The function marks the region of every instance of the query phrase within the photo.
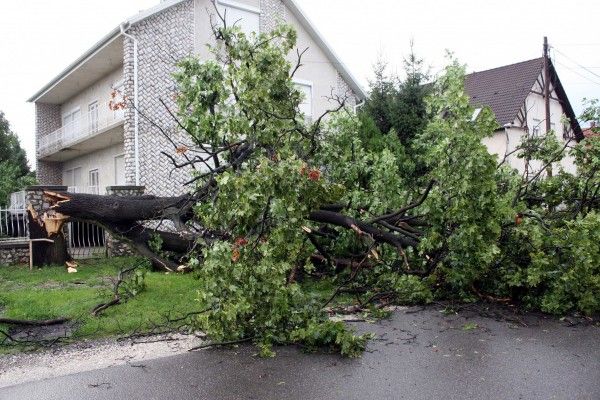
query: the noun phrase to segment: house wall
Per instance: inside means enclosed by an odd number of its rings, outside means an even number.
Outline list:
[[[175,93],[175,85],[172,75],[176,70],[176,62],[193,53],[194,23],[194,0],[189,0],[178,4],[131,27],[128,33],[134,36],[138,41],[139,109],[177,143],[189,143],[188,139],[178,129],[175,122],[161,103],[162,99],[170,109],[175,110],[176,106],[173,97]],[[173,146],[156,127],[146,118],[140,115],[139,122],[139,184],[145,186],[148,194],[163,195],[175,195],[187,191],[183,184],[189,177],[190,171],[185,169],[173,171],[173,166],[160,151],[169,151],[176,157],[182,157],[175,154]],[[128,184],[136,184],[134,137],[134,110],[128,107],[125,111],[124,141],[126,180]],[[133,42],[127,38],[124,42],[124,80],[125,96],[129,99],[133,99],[133,89],[134,85],[133,72],[134,57]]]
[[[109,102],[111,99],[111,93],[116,86],[115,84],[123,79],[123,68],[119,67],[70,99],[61,105],[61,122],[62,120],[62,114],[68,113],[78,108],[80,109],[82,118],[87,121],[88,105],[94,101],[98,101],[98,113],[100,117],[115,114],[109,108]]]
[[[99,194],[104,194],[103,187],[116,185],[115,157],[124,154],[124,148],[122,143],[121,143],[104,149],[67,161],[62,164],[61,175],[61,181],[63,185],[67,185],[65,178],[65,171],[71,169],[78,168],[82,169],[81,175],[82,179],[81,186],[87,187],[91,185],[89,181],[89,171],[98,169],[100,191]]]
[[[302,57],[302,62],[303,66],[295,73],[295,78],[312,83],[313,110],[312,114],[315,119],[328,110],[336,107],[337,103],[329,98],[332,96],[349,96],[349,105],[354,105],[354,93],[350,90],[348,85],[341,77],[337,69],[321,48],[302,26],[293,13],[285,9],[284,21],[294,27],[297,31],[298,36],[297,43],[297,48],[300,52],[308,48]],[[292,51],[287,58],[293,67],[297,61],[296,51]],[[277,4],[282,2],[280,0],[276,0]]]
[[[566,143],[564,137],[566,133],[572,133],[568,124],[565,126],[561,121],[566,113],[561,103],[557,100],[558,96],[552,85],[550,87],[550,121],[556,136],[560,143]],[[535,93],[530,93],[526,99],[524,108],[527,110],[527,125],[531,131],[536,124],[535,119],[541,121],[540,132],[545,132],[546,128],[545,121],[545,101],[542,95]],[[574,164],[574,158],[570,156],[566,156],[561,162],[562,168],[566,171],[572,173],[576,173],[576,168]],[[543,93],[543,89],[537,81],[532,90],[536,92]],[[576,144],[575,139],[572,139],[572,145]]]
[[[302,59],[302,66],[294,76],[299,80],[312,83],[312,115],[316,118],[327,110],[335,107],[338,104],[329,99],[332,94],[342,96],[349,95],[348,104],[354,106],[354,95],[348,85],[340,75],[337,69],[321,48],[303,27],[293,13],[288,10],[281,0],[249,0],[242,2],[255,7],[259,7],[261,11],[260,20],[260,28],[263,33],[276,27],[281,22],[292,25],[298,32],[297,48],[300,52],[308,48]],[[195,0],[195,30],[194,51],[203,59],[213,58],[206,47],[206,43],[215,44],[210,23],[210,15],[215,13],[210,0]],[[287,58],[294,67],[297,60],[296,51],[292,50]]]
[[[483,140],[483,143],[487,146],[490,153],[498,155],[499,159],[503,158],[505,154],[512,152],[519,144],[524,136],[532,132],[536,125],[538,125],[541,133],[545,132],[546,127],[545,122],[545,102],[543,96],[532,92],[527,97],[523,107],[526,117],[526,124],[522,125],[518,119],[514,119],[512,127],[495,132],[492,136]],[[554,125],[555,134],[560,143],[566,143],[563,137],[565,133],[565,127],[561,121],[562,117],[565,112],[560,102],[556,100],[557,94],[551,86],[550,115],[550,120]],[[506,162],[521,173],[525,171],[525,160],[518,158],[518,152],[507,157]],[[568,156],[561,161],[561,167],[568,172],[575,173],[576,169],[574,165],[572,157]],[[532,169],[537,170],[543,166],[539,161],[534,161],[530,165]],[[531,90],[542,93],[542,89],[537,81]]]
[[[207,44],[214,45],[217,44],[212,31],[211,20],[218,23],[218,18],[215,12],[215,8],[211,0],[194,0],[194,22],[193,45],[194,53],[204,60],[214,58],[207,48]],[[234,0],[233,2],[265,10],[265,4],[274,0]],[[263,13],[260,20],[261,30],[264,30],[263,26],[266,20],[263,16],[267,15]]]
[[[47,135],[60,128],[61,124],[61,120],[60,105],[41,103],[35,103],[36,127],[36,151],[38,147],[39,138]],[[60,184],[62,180],[61,173],[61,163],[40,161],[36,158],[36,176],[39,184],[46,185],[55,185]]]

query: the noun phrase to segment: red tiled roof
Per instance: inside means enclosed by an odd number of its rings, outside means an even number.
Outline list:
[[[583,133],[584,137],[600,136],[600,132],[595,132],[591,129],[596,127],[594,126],[590,126],[589,128],[583,129]]]

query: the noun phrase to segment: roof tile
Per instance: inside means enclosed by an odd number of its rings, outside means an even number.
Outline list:
[[[543,67],[543,58],[538,58],[531,60],[525,61],[484,71],[471,73],[465,76],[465,88],[470,97],[470,101],[473,106],[481,106],[486,105],[490,107],[496,116],[497,121],[501,126],[514,121],[527,96],[531,90]]]

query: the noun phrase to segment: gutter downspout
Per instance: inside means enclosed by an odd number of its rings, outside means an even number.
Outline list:
[[[123,23],[120,26],[120,31],[122,35],[133,41],[134,63],[133,71],[134,77],[134,107],[135,111],[134,118],[134,152],[135,174],[135,186],[140,186],[139,153],[139,130],[138,85],[138,40],[131,35],[126,33],[126,29],[130,27]]]

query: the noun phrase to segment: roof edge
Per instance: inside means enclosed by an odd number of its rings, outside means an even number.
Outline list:
[[[161,0],[161,2],[155,6],[148,9],[142,11],[135,15],[128,18],[127,21],[129,24],[133,25],[143,21],[146,19],[151,17],[156,14],[174,6],[188,0]]]
[[[353,75],[333,50],[331,46],[326,42],[323,36],[317,30],[314,25],[300,8],[297,4],[295,0],[282,0],[283,3],[289,8],[309,34],[317,43],[325,53],[333,62],[341,76],[344,78],[356,95],[362,99],[366,99],[368,96],[365,90],[361,86]]]
[[[62,80],[98,51],[113,40],[121,35],[121,26],[129,24],[129,26],[143,21],[152,16],[187,0],[165,0],[155,6],[128,18],[121,24],[114,28],[106,35],[92,46],[45,85],[27,100],[27,102],[35,102]]]
[[[530,59],[514,63],[500,66],[479,71],[474,71],[467,73],[465,73],[465,76],[473,75],[481,73],[488,72],[513,66],[519,64],[529,63],[530,62],[539,60],[541,62],[543,61],[543,57],[538,57]]]
[[[117,26],[62,71],[27,100],[27,102],[35,102],[55,86],[68,75],[102,48],[113,40],[121,35],[121,26],[127,24],[130,26],[141,22],[154,15],[183,2],[189,0],[165,0],[159,4],[127,19],[124,23]],[[358,82],[358,81],[332,49],[294,0],[281,0],[292,12],[309,34],[317,43],[334,64],[340,74],[359,98],[366,99],[368,96],[366,92]]]
[[[27,100],[27,102],[35,102],[84,62],[108,44],[121,35],[120,30],[120,25],[112,30],[89,49],[69,65]]]
[[[559,97],[563,99],[563,106],[565,110],[571,126],[575,135],[575,139],[579,142],[585,138],[579,122],[561,82],[553,62],[549,58],[549,72],[553,75],[551,81],[554,85],[554,89]]]

